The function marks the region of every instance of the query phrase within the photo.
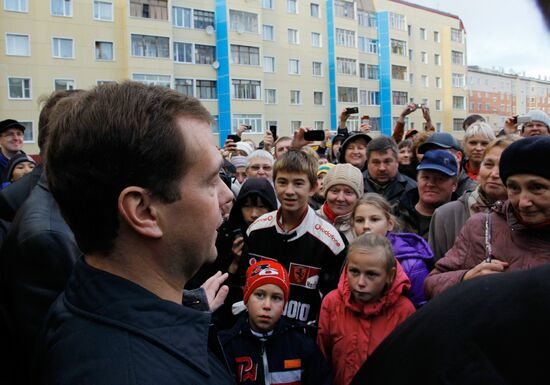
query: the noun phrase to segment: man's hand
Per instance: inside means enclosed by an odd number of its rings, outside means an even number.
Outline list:
[[[308,141],[304,139],[304,133],[311,130],[307,127],[300,127],[299,129],[295,131],[291,142],[290,148],[299,150],[300,149],[305,146],[311,143],[313,143],[312,141]]]
[[[497,259],[492,259],[490,262],[484,261],[480,263],[468,271],[463,277],[463,281],[471,279],[480,276],[497,273],[504,272],[508,266],[508,262],[504,262]]]
[[[507,117],[504,123],[504,132],[507,134],[511,134],[518,133],[517,115],[512,115],[514,116]]]
[[[273,146],[274,140],[272,133],[270,130],[266,130],[265,134],[263,138],[264,146],[264,150],[270,152]]]
[[[338,127],[341,128],[346,128],[346,124],[348,117],[349,119],[350,114],[348,113],[346,108],[343,109],[339,117],[339,123]]]
[[[228,273],[222,273],[219,271],[203,283],[201,286],[205,291],[209,307],[212,312],[218,309],[224,302],[228,294],[229,289],[227,285],[222,286],[223,282],[227,279]]]
[[[226,139],[226,140],[224,143],[224,151],[226,151],[232,154],[235,154],[237,151],[237,144],[231,139]]]
[[[435,131],[435,128],[432,123],[429,109],[426,105],[422,105],[421,109],[422,109],[423,116],[426,122],[426,131]]]
[[[364,123],[360,124],[360,131],[364,133],[369,133],[371,129],[371,125],[368,123]]]
[[[243,124],[240,124],[236,131],[236,135],[239,135],[237,136],[242,137],[242,133],[249,129],[247,127],[247,126]]]

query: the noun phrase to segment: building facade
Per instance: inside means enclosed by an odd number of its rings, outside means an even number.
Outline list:
[[[550,116],[550,81],[546,80],[527,77],[517,74],[511,74],[492,69],[484,69],[477,66],[468,66],[468,86],[469,90],[468,101],[468,113],[482,115],[496,132],[503,127],[505,119],[512,115],[521,115],[532,109],[542,110]]]
[[[88,88],[100,83],[128,79],[170,87],[199,98],[217,119],[212,131],[220,142],[242,122],[253,127],[249,135],[259,141],[268,127],[275,124],[280,135],[288,135],[301,126],[336,130],[338,114],[346,107],[357,106],[360,112],[349,120],[350,129],[358,129],[361,116],[368,115],[374,130],[390,134],[395,120],[408,102],[423,103],[430,107],[433,124],[439,130],[452,132],[455,125],[467,115],[465,32],[460,17],[402,1],[392,0],[206,0],[4,0],[0,20],[1,40],[0,114],[2,119],[14,118],[27,124],[25,151],[35,154],[40,97],[59,89]],[[423,121],[420,111],[408,116],[406,127],[422,127]]]

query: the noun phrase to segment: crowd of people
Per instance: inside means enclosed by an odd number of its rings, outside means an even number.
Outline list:
[[[260,144],[249,138],[244,124],[219,149],[209,139],[211,116],[198,100],[165,88],[126,82],[83,90],[55,92],[44,101],[39,126],[40,164],[22,151],[24,126],[11,118],[0,122],[0,168],[4,182],[0,191],[2,316],[3,346],[10,353],[2,365],[10,384],[182,384],[339,384],[383,382],[382,367],[398,378],[403,371],[390,369],[405,350],[412,356],[420,344],[435,355],[442,345],[429,342],[429,331],[417,325],[453,312],[458,297],[475,319],[475,308],[483,315],[461,334],[466,345],[492,326],[480,300],[455,294],[478,289],[522,281],[519,271],[537,275],[550,261],[550,169],[543,160],[550,151],[550,118],[541,110],[528,111],[531,121],[519,126],[511,116],[502,132],[495,133],[480,115],[467,118],[462,138],[434,130],[427,106],[407,105],[394,127],[392,137],[372,133],[366,121],[357,132],[347,130],[348,110],[341,111],[337,132],[326,131],[323,141],[307,141],[309,127],[300,128],[290,136],[275,137],[268,129]],[[446,378],[451,383],[467,383],[468,371],[452,371],[459,365],[483,356],[482,379],[515,377],[509,367],[498,361],[494,345],[479,347],[470,358],[464,346],[447,346],[461,358],[451,365],[448,351],[437,365],[450,366],[410,378]],[[426,129],[405,131],[404,117],[421,108]],[[439,323],[432,327],[453,335],[452,324]],[[507,313],[496,299],[492,311]],[[511,297],[508,306],[515,306],[523,296]],[[436,358],[417,355],[414,362]]]

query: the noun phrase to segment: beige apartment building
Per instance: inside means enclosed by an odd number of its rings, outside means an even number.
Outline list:
[[[468,101],[468,113],[473,114],[478,114],[484,117],[496,132],[503,127],[505,119],[512,115],[522,115],[533,109],[542,110],[550,116],[550,80],[527,77],[517,74],[506,73],[502,70],[486,69],[475,66],[468,66],[468,86],[469,90]]]
[[[253,127],[249,135],[259,142],[268,126],[277,126],[279,135],[289,135],[299,126],[336,130],[338,114],[346,107],[359,106],[359,114],[349,119],[349,129],[357,129],[362,115],[369,115],[373,131],[390,134],[395,120],[408,102],[423,103],[430,107],[433,122],[438,130],[453,132],[467,115],[466,66],[466,46],[464,26],[458,16],[398,0],[216,0],[4,0],[0,15],[0,69],[0,119],[14,118],[27,124],[25,151],[37,154],[36,140],[40,97],[59,89],[88,88],[101,83],[128,79],[170,87],[199,98],[217,119],[212,128],[216,138],[221,141],[242,122]],[[420,111],[407,118],[407,127],[422,127],[423,121]]]

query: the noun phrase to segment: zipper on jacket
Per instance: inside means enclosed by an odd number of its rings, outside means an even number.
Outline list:
[[[261,341],[261,351],[263,363],[264,381],[265,385],[271,385],[271,381],[270,379],[268,362],[266,349],[265,346],[265,341]]]

